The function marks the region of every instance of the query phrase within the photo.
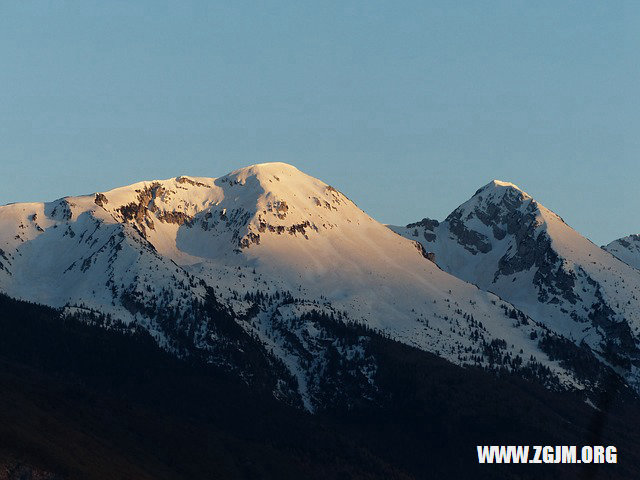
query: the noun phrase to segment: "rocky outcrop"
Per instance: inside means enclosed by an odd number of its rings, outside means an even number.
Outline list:
[[[97,193],[94,200],[95,204],[102,207],[106,206],[108,204],[108,200],[106,196],[105,195],[101,193]]]

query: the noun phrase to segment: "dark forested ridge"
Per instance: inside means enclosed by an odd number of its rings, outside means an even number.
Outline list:
[[[635,428],[640,410],[636,400],[612,387],[613,396],[603,392],[598,412],[574,394],[555,393],[516,377],[457,367],[437,357],[349,325],[336,324],[332,328],[345,330],[339,335],[366,335],[371,338],[368,347],[377,359],[376,383],[379,390],[375,402],[340,402],[314,416],[275,400],[261,384],[247,386],[235,377],[193,358],[184,362],[162,351],[148,334],[114,323],[109,329],[72,318],[63,319],[57,310],[0,297],[0,478],[97,479],[328,478],[640,478],[640,437]],[[532,465],[528,466],[476,465],[476,444],[617,445],[619,464],[596,467]],[[95,323],[105,321],[96,314]]]

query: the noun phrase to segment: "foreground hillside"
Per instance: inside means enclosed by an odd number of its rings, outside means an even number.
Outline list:
[[[338,409],[311,416],[274,400],[268,390],[249,386],[218,368],[179,360],[160,349],[144,330],[134,333],[117,324],[108,330],[72,318],[63,319],[57,310],[0,297],[0,381],[4,388],[0,400],[0,479],[4,475],[32,474],[54,479],[332,478],[591,478],[632,479],[638,477],[640,438],[634,425],[639,411],[637,401],[623,395],[606,395],[599,400],[605,409],[598,412],[572,393],[556,394],[507,374],[500,377],[475,369],[463,369],[428,353],[373,334],[371,346],[382,361],[375,378],[386,400],[378,405]],[[619,464],[585,467],[540,465],[520,467],[475,465],[475,444],[615,444],[619,450]],[[345,327],[344,335],[361,333],[357,327]]]

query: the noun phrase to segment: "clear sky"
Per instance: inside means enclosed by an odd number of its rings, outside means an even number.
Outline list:
[[[441,219],[494,177],[516,183],[598,244],[640,230],[640,2],[612,1],[330,1],[88,1],[16,1],[0,1],[0,203],[51,200],[59,197],[105,190],[144,179],[166,178],[180,175],[219,176],[244,165],[284,160],[340,189],[366,211],[384,223],[403,224],[426,216]]]

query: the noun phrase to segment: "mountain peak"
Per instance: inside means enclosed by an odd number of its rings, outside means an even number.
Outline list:
[[[497,187],[509,187],[514,188],[518,190],[521,190],[518,186],[510,182],[504,181],[498,179],[494,179],[488,184]]]
[[[419,240],[427,251],[433,252],[438,266],[447,272],[504,298],[536,320],[580,344],[584,343],[612,364],[620,367],[629,382],[640,390],[640,377],[634,367],[638,357],[636,342],[640,329],[636,313],[639,307],[640,277],[631,267],[640,268],[640,242],[633,237],[622,238],[601,249],[570,227],[556,214],[511,183],[493,180],[479,190],[438,225],[425,221],[397,231],[406,237]]]
[[[531,197],[519,187],[515,184],[510,182],[494,179],[484,186],[477,190],[474,196],[482,192],[485,193],[495,192],[498,193],[508,191],[514,191],[520,193],[529,198]]]
[[[470,215],[477,215],[494,217],[497,215],[505,215],[516,210],[524,208],[528,208],[530,204],[535,203],[532,197],[514,184],[509,182],[498,180],[493,180],[476,191],[472,197],[456,209],[448,218],[458,217],[461,218]],[[483,218],[483,223],[487,222],[488,218]]]
[[[303,173],[293,165],[282,162],[269,162],[263,163],[255,164],[240,168],[235,170],[226,176],[236,176],[240,177],[257,176],[262,177],[276,175],[299,175]]]
[[[276,162],[266,162],[250,165],[246,167],[241,168],[240,170],[245,169],[252,169],[264,171],[269,171],[276,170],[283,171],[287,170],[292,171],[299,171],[299,169],[294,166],[285,162],[274,161]]]

